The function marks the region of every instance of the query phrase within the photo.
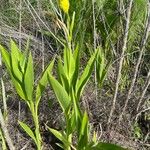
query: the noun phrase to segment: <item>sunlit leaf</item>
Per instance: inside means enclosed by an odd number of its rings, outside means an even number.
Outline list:
[[[55,59],[53,59],[49,65],[47,67],[43,73],[40,80],[39,80],[36,90],[36,98],[37,104],[40,98],[41,98],[42,94],[46,87],[48,83],[48,73],[52,71]]]
[[[28,99],[27,98],[25,92],[22,88],[23,85],[20,85],[22,84],[17,81],[16,80],[11,74],[11,78],[14,86],[19,96],[24,100]]]
[[[20,69],[19,71],[19,62],[21,57],[21,53],[19,49],[13,40],[11,40],[10,44],[11,42],[11,69],[12,75],[16,78],[14,79],[19,79],[17,80],[22,81],[22,74]]]
[[[67,111],[70,104],[70,100],[68,95],[64,88],[65,87],[61,87],[63,86],[50,74],[49,75],[49,79],[48,77],[49,81],[49,82],[56,96],[58,101],[59,101],[60,105],[65,113],[66,110]]]
[[[32,141],[33,139],[36,144],[37,144],[36,138],[33,132],[30,128],[29,126],[24,123],[20,121],[19,122],[20,125],[26,133],[32,138]]]
[[[67,76],[68,80],[70,80],[74,72],[75,68],[75,63],[72,52],[70,49],[66,48],[64,50],[64,69],[65,73]]]
[[[3,46],[0,45],[0,50],[2,55],[2,59],[4,62],[8,70],[10,71],[10,66],[11,68],[10,63],[10,55]]]
[[[51,128],[47,127],[51,133],[57,137],[63,144],[67,146],[67,147],[71,145],[71,142],[70,144],[68,140],[67,140],[65,135],[59,131],[56,130]],[[65,146],[63,146],[63,145],[59,143],[57,144],[61,146],[59,147],[63,147],[63,150]]]
[[[72,85],[75,92],[75,90],[77,81],[79,73],[80,57],[79,49],[78,45],[77,45],[73,55],[75,62],[75,69],[72,79]]]
[[[59,56],[58,63],[57,71],[58,73],[58,81],[60,82],[63,87],[65,87],[65,89],[69,94],[69,83],[66,72],[64,71],[64,67],[61,61],[61,59]]]
[[[88,141],[89,137],[87,136],[89,136],[88,125],[88,116],[86,112],[85,112],[83,116],[80,130],[79,137],[79,141],[78,145],[79,149],[85,147],[86,147],[87,144],[88,146]]]
[[[114,144],[107,143],[103,143],[101,142],[96,145],[97,146],[92,147],[92,150],[128,150],[121,147]]]
[[[86,68],[84,69],[83,73],[80,78],[77,84],[77,89],[76,89],[78,100],[80,98],[80,94],[81,95],[84,88],[86,84],[92,73],[92,72],[96,58],[97,52],[97,50],[91,57],[87,64]]]
[[[30,53],[28,59],[27,65],[24,77],[24,85],[26,93],[28,100],[32,100],[33,98],[33,93],[34,81],[34,77],[33,62],[31,52]]]

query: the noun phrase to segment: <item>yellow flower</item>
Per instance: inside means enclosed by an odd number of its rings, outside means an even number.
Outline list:
[[[66,13],[68,13],[69,9],[69,4],[70,6],[69,1],[70,0],[58,0],[60,1],[59,4],[61,9]]]

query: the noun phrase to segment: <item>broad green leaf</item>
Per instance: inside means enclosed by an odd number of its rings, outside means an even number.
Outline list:
[[[20,71],[22,74],[22,76],[25,72],[25,68],[27,60],[26,56],[24,55],[26,54],[22,54],[20,57],[20,59],[18,67]]]
[[[64,85],[63,84],[62,74],[65,74],[64,67],[62,63],[61,57],[59,55],[58,60],[58,64],[57,68],[58,80],[60,83],[60,84]]]
[[[28,38],[26,45],[26,47],[24,51],[22,52],[19,60],[21,60],[19,62],[19,66],[22,73],[24,74],[26,67],[27,58],[29,53],[29,42],[30,38]]]
[[[10,44],[11,42],[11,72],[13,72],[12,75],[14,75],[16,79],[19,79],[17,80],[22,81],[22,74],[20,69],[19,71],[19,62],[21,57],[21,53],[19,49],[15,43],[15,42],[11,40]]]
[[[8,70],[9,72],[10,70],[10,66],[11,68],[10,63],[10,55],[3,46],[0,45],[0,50],[2,55],[2,59],[4,62]]]
[[[68,51],[69,55],[69,79],[71,80],[73,74],[75,70],[75,61],[73,57],[72,50],[68,50],[69,52]]]
[[[58,138],[64,145],[64,146],[61,144],[57,144],[60,145],[62,148],[63,146],[65,150],[65,147],[67,147],[71,146],[71,143],[66,139],[66,135],[62,133],[61,132],[51,128],[47,127],[52,134],[56,136],[56,138]]]
[[[81,127],[80,132],[80,137],[84,135],[87,136],[88,131],[87,133],[88,129],[88,116],[86,112],[85,112],[83,116]]]
[[[69,81],[70,81],[75,69],[75,62],[73,58],[73,55],[71,50],[67,48],[65,48],[64,51],[64,70],[67,77]]]
[[[64,68],[61,61],[61,59],[59,56],[58,63],[57,71],[58,73],[58,79],[62,86],[66,88],[64,89],[68,92],[66,93],[69,93],[69,82],[67,76],[67,75],[64,70]]]
[[[92,150],[128,150],[121,147],[114,144],[106,143],[101,142],[96,145],[97,146],[92,147]],[[89,150],[90,150],[90,149],[89,148]]]
[[[86,84],[92,73],[92,72],[96,58],[97,52],[99,51],[95,51],[94,53],[89,60],[86,67],[83,72],[80,78],[77,83],[77,87],[76,92],[78,99],[79,99]]]
[[[56,96],[58,101],[60,104],[60,105],[62,108],[64,112],[68,110],[70,103],[71,100],[70,100],[68,95],[63,86],[50,74],[49,73],[49,78],[48,76],[49,82]]]
[[[0,49],[2,56],[2,58],[4,62],[11,77],[13,84],[14,85],[17,92],[21,98],[25,100],[26,98],[24,93],[22,89],[22,85],[20,80],[18,78],[14,73],[11,68],[11,58],[9,53],[0,45]],[[11,44],[14,45],[13,41]],[[16,46],[11,46],[14,47]],[[17,66],[16,67],[17,69]]]
[[[80,57],[79,49],[78,45],[77,45],[73,55],[73,57],[75,61],[75,69],[74,73],[72,77],[72,83],[71,83],[73,87],[74,91],[75,91],[77,81],[79,73]]]
[[[82,119],[81,121],[82,115],[81,111],[78,101],[76,99],[75,95],[73,94],[72,95],[72,99],[74,111],[75,119],[78,132],[79,134],[80,130],[79,132],[80,129],[81,123]],[[73,93],[73,91],[71,92]],[[73,89],[72,88],[72,90],[73,90]]]
[[[59,140],[63,142],[64,140],[65,142],[65,139],[62,134],[62,133],[54,129],[47,127],[52,134],[56,136]]]
[[[76,118],[75,113],[73,110],[71,113],[70,111],[67,115],[69,119],[68,118],[68,122],[67,129],[69,134],[73,133],[77,126],[76,122]]]
[[[28,100],[30,100],[30,102],[33,98],[33,94],[34,82],[34,77],[33,62],[31,52],[30,53],[28,59],[28,60],[25,73],[24,78],[24,86]]]
[[[21,51],[13,40],[10,41],[11,46],[11,50],[12,56],[16,58],[18,61],[20,59]]]
[[[88,145],[89,132],[88,131],[88,116],[86,112],[85,112],[83,116],[80,130],[79,137],[79,141],[78,145],[79,149],[86,147],[86,145]]]
[[[55,59],[53,59],[47,67],[43,73],[40,80],[39,80],[36,90],[36,98],[37,104],[40,99],[42,95],[42,94],[46,87],[48,83],[48,73],[52,71]]]
[[[23,85],[20,85],[22,84],[17,81],[16,80],[11,74],[11,78],[14,86],[19,96],[24,100],[28,99],[27,98],[24,90],[22,89]]]
[[[106,76],[109,65],[107,65],[105,64],[105,60],[104,55],[100,47],[98,49],[98,53],[96,63],[96,75],[99,86],[101,87]]]
[[[24,123],[20,121],[19,120],[19,124],[23,129],[33,140],[37,145],[37,141],[35,136],[33,132],[30,128],[29,126]]]

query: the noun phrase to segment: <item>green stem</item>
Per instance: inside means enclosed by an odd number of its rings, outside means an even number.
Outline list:
[[[38,107],[35,107],[34,103],[32,101],[30,106],[33,119],[35,127],[35,134],[37,142],[36,147],[37,145],[37,150],[41,150],[42,149],[41,142],[42,144],[42,139],[40,133],[39,125],[38,112]]]

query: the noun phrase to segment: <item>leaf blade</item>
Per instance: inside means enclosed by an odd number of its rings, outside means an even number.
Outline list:
[[[33,141],[37,144],[37,141],[35,136],[33,132],[28,125],[20,121],[19,120],[19,124],[27,134],[31,137]]]
[[[65,87],[61,87],[63,86],[50,74],[48,74],[48,76],[49,82],[56,96],[59,103],[60,103],[60,107],[61,106],[63,111],[66,112],[64,111],[68,110],[70,103],[71,100],[70,99],[67,93],[64,88]]]
[[[33,62],[31,53],[30,51],[27,64],[24,76],[24,81],[23,81],[26,94],[28,100],[32,101],[33,97],[33,93],[34,81],[34,77]]]
[[[48,73],[52,71],[55,60],[55,57],[47,67],[46,69],[43,73],[40,80],[39,80],[36,90],[36,102],[38,105],[39,102],[40,97],[41,99],[42,94],[45,89],[47,84],[48,84]]]

